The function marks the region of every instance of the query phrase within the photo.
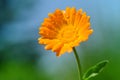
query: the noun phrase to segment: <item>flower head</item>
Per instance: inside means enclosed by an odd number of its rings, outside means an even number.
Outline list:
[[[56,52],[56,55],[59,56],[62,54],[64,54],[66,52],[71,52],[73,47],[77,46],[82,42],[87,40],[89,36],[93,31],[90,27],[90,16],[87,16],[85,12],[83,14],[82,9],[79,9],[77,12],[75,8],[71,8],[67,7],[66,10],[64,10],[56,9],[54,13],[50,13],[48,16],[50,17],[44,19],[44,21],[41,26],[39,30],[40,30],[39,33],[41,36],[38,40],[40,44],[44,44],[45,45],[45,49],[48,50],[53,50],[51,51]]]

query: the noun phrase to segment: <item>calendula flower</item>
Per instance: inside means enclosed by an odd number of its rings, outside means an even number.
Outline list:
[[[44,44],[45,45],[45,49],[48,50],[53,50],[51,51],[56,52],[56,55],[59,56],[62,54],[64,54],[66,52],[71,52],[73,47],[77,46],[82,42],[87,40],[89,36],[93,31],[90,27],[90,16],[87,16],[85,12],[82,12],[82,9],[79,9],[78,12],[75,8],[71,8],[67,7],[66,10],[64,10],[56,9],[54,13],[50,13],[48,14],[48,18],[45,18],[44,21],[41,26],[39,30],[39,33],[41,36],[38,40],[40,44]]]

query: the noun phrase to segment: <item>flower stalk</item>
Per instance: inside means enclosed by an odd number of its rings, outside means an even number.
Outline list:
[[[79,76],[79,80],[82,80],[82,72],[80,62],[80,60],[76,50],[74,46],[73,49],[75,57],[77,63]]]

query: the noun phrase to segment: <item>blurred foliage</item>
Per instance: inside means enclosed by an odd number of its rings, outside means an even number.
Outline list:
[[[0,0],[0,25],[4,24],[5,22],[10,21],[13,17],[13,13],[11,9],[10,8],[9,1],[7,0]],[[1,26],[0,28],[1,30]]]
[[[1,55],[0,54],[1,63],[9,61],[15,61],[13,60],[18,61],[20,61],[24,63],[24,62],[27,63],[25,62],[30,63],[35,63],[35,62],[39,57],[39,56],[36,52],[34,48],[36,46],[32,45],[34,44],[33,41],[28,41],[23,43],[21,42],[22,43],[12,44],[6,45],[5,48],[0,51]]]
[[[0,69],[0,80],[48,80],[48,76],[47,78],[44,74],[44,72],[38,72],[35,68],[35,66],[28,64],[22,64],[18,62],[11,62],[7,63],[1,66]]]

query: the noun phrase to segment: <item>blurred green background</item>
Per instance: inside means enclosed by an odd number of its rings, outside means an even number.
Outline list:
[[[102,60],[106,60],[106,59],[110,61],[106,68],[102,71],[100,75],[90,80],[120,80],[120,47],[120,15],[119,17],[120,11],[120,0],[0,0],[0,80],[76,80],[78,79],[77,66],[73,54],[65,54],[60,57],[56,57],[54,52],[49,51],[45,51],[43,45],[39,45],[37,40],[39,36],[38,33],[38,29],[41,23],[47,15],[49,12],[53,12],[56,8],[64,9],[68,6],[72,7],[76,7],[76,9],[82,8],[82,10],[88,13],[86,14],[91,16],[91,26],[94,30],[94,32],[90,37],[88,41],[83,43],[78,47],[77,48],[81,61],[82,69],[84,73],[90,66],[91,66]]]

